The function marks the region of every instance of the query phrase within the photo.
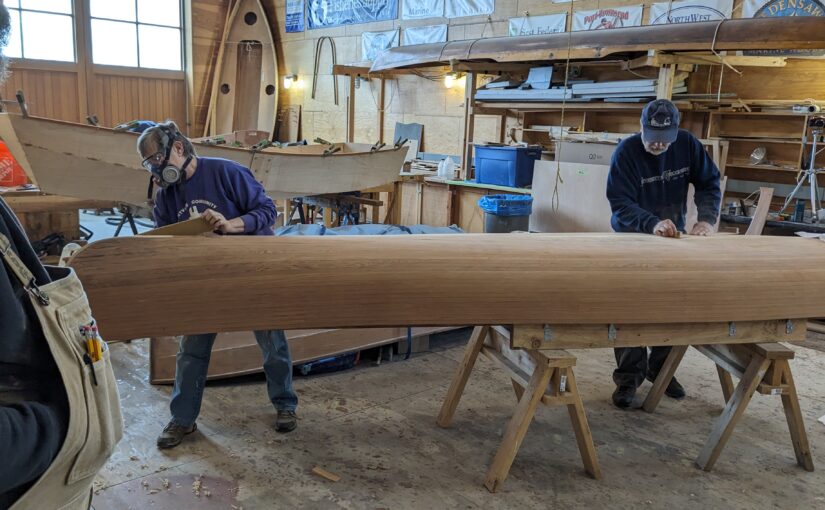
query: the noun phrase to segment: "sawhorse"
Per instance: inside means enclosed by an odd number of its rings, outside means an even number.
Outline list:
[[[716,363],[726,405],[696,461],[697,465],[705,471],[711,470],[755,392],[767,395],[780,395],[789,429],[797,463],[808,471],[814,471],[814,466],[789,361],[794,358],[794,351],[780,343],[756,343],[752,344],[710,345],[695,345],[696,349]],[[653,412],[661,399],[667,385],[673,376],[688,347],[674,345],[643,405],[646,411]],[[739,378],[739,382],[734,388],[732,376]]]
[[[465,351],[463,360],[455,374],[437,420],[438,426],[449,427],[479,353],[483,354],[504,370],[510,378],[518,400],[518,404],[505,432],[504,437],[488,471],[484,485],[490,492],[496,492],[504,482],[540,402],[550,406],[566,405],[586,472],[596,480],[602,477],[586,416],[573,371],[576,361],[575,357],[563,350],[512,350],[509,346],[509,332],[503,327],[476,326]]]

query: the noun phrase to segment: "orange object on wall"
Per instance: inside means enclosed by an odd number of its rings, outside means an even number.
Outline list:
[[[29,183],[26,173],[17,162],[12,155],[4,142],[0,141],[0,186],[5,187],[13,187]]]

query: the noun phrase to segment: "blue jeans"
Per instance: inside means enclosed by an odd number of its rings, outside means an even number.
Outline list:
[[[173,422],[184,427],[189,427],[195,422],[200,410],[212,348],[216,337],[215,333],[184,336],[180,343],[180,348],[176,358],[176,376],[170,406]],[[296,410],[298,399],[292,385],[292,362],[286,338],[282,330],[265,330],[253,332],[263,354],[263,368],[266,376],[268,397],[277,410]]]

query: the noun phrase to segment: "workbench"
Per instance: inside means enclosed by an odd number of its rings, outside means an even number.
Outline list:
[[[477,326],[465,350],[464,357],[453,378],[437,420],[438,426],[449,427],[479,352],[483,353],[503,369],[511,379],[518,401],[487,475],[484,485],[492,492],[498,490],[506,478],[539,403],[567,406],[586,472],[597,480],[601,475],[595,449],[573,371],[576,359],[564,349],[671,346],[671,351],[644,402],[643,410],[654,412],[688,347],[692,346],[714,362],[720,379],[725,405],[695,463],[704,470],[711,470],[755,392],[781,397],[797,462],[805,470],[813,471],[814,467],[789,361],[795,353],[779,342],[804,341],[806,334],[806,320],[796,319],[762,321],[658,324],[547,324],[531,326],[518,325],[506,327]],[[735,387],[731,377],[737,377],[739,381]]]

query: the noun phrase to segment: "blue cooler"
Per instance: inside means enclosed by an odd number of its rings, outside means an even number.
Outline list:
[[[479,183],[522,188],[530,186],[532,182],[535,161],[541,158],[541,146],[522,147],[475,145],[475,182]]]

